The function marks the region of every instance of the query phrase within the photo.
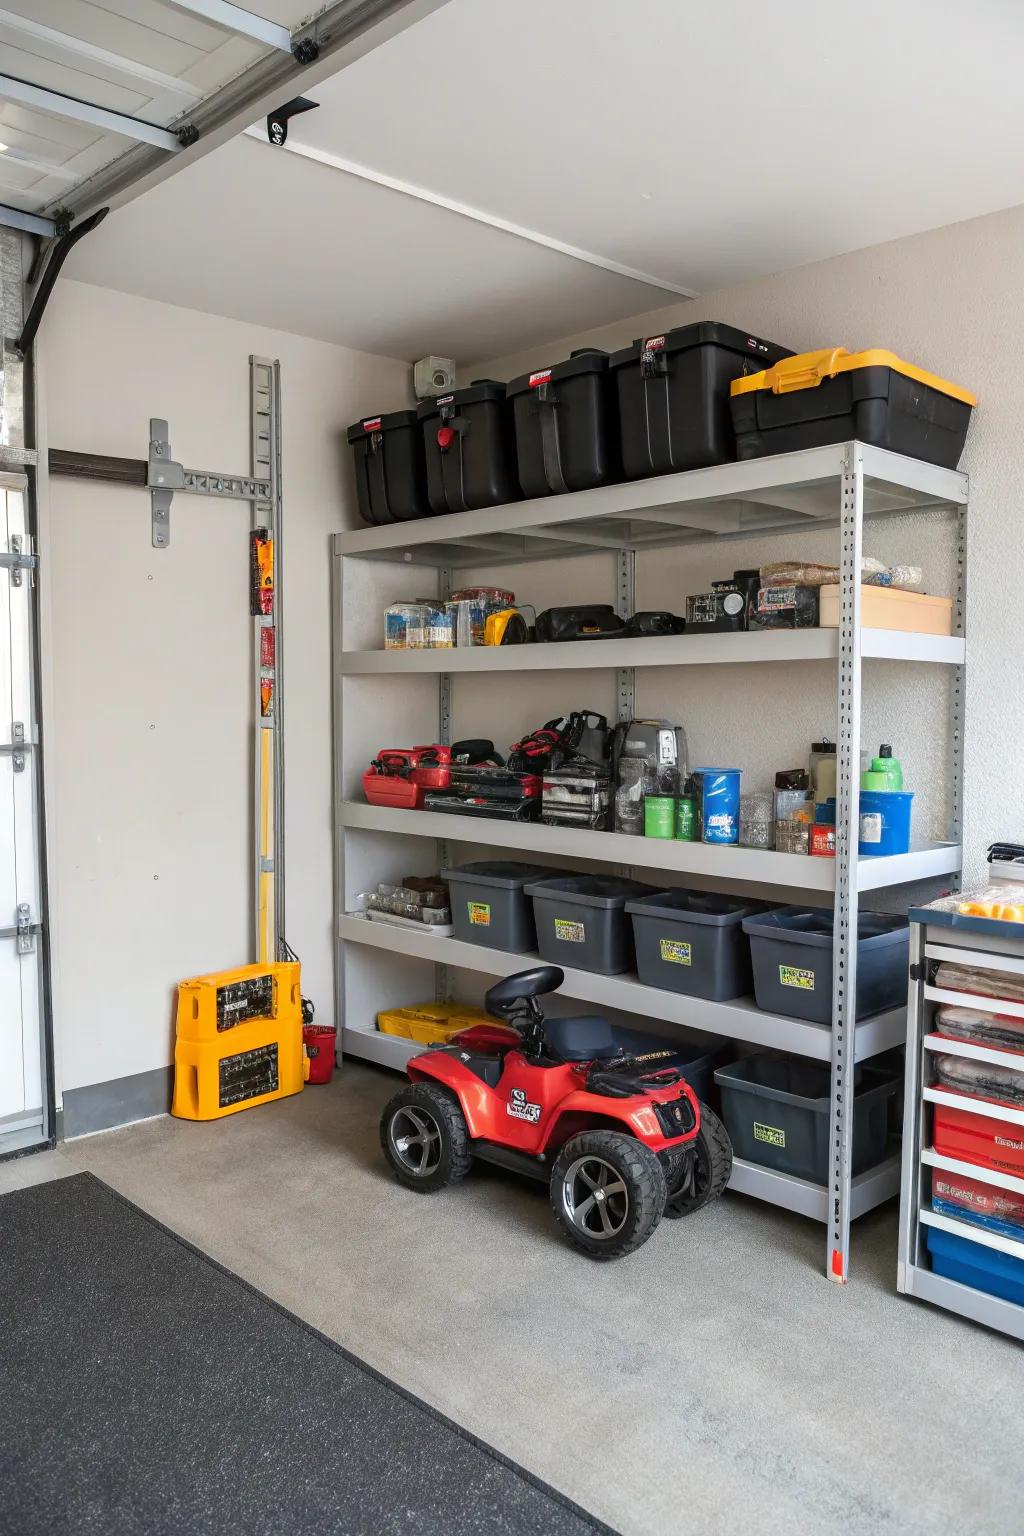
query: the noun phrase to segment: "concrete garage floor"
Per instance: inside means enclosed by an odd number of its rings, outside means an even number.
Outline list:
[[[219,1122],[192,1125],[164,1118],[66,1144],[56,1151],[0,1164],[0,1192],[88,1169],[285,1306],[630,1536],[758,1530],[848,1536],[952,1532],[999,1536],[1020,1529],[1024,1466],[1013,1450],[1013,1431],[1023,1399],[1020,1349],[1009,1340],[895,1295],[896,1210],[877,1212],[856,1224],[851,1284],[843,1291],[822,1277],[823,1230],[817,1225],[730,1195],[690,1221],[664,1223],[642,1251],[606,1266],[576,1255],[559,1236],[542,1190],[495,1170],[476,1170],[462,1186],[429,1198],[404,1191],[386,1174],[377,1142],[377,1116],[399,1079],[381,1070],[349,1063],[331,1086]]]

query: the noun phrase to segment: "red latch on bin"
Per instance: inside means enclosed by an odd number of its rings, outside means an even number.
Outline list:
[[[456,435],[454,429],[448,426],[443,426],[437,429],[437,442],[438,446],[442,452],[448,450]]]

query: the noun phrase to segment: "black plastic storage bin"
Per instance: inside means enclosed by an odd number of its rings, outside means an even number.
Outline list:
[[[551,874],[548,868],[512,861],[478,861],[441,870],[442,878],[449,884],[452,916],[456,939],[514,952],[530,952],[536,948],[536,933],[532,901],[525,891],[527,884]]]
[[[612,354],[610,364],[616,378],[620,417],[623,470],[628,478],[682,471],[733,460],[736,456],[729,398],[730,381],[744,374],[763,370],[789,354],[789,350],[714,321],[675,328],[662,335],[646,338]]]
[[[621,477],[617,398],[606,352],[594,349],[573,351],[567,360],[512,380],[507,387],[513,414],[519,482],[526,498],[589,489]]]
[[[443,513],[478,509],[515,500],[520,496],[514,462],[514,444],[505,384],[491,380],[479,380],[453,393],[421,402],[417,408],[426,459],[427,495],[432,512]]]
[[[404,410],[360,420],[348,428],[347,437],[353,448],[359,513],[365,523],[380,525],[421,517],[430,514],[423,443],[415,410]]]
[[[871,445],[953,469],[960,463],[975,398],[971,393],[904,361],[891,352],[875,349],[850,355],[843,347],[792,356],[766,372],[735,382],[730,402],[738,456],[742,460],[856,439]]]
[[[714,1076],[720,1092],[722,1116],[737,1158],[822,1185],[828,1182],[830,1118],[830,1071],[827,1065],[770,1054],[757,1054],[716,1070]],[[865,1066],[855,1068],[853,1127],[852,1168],[853,1177],[880,1163],[886,1155],[889,1104],[899,1085],[898,1076]]]
[[[832,1024],[832,985],[834,914],[832,910],[788,906],[743,919],[743,927],[750,939],[755,995],[758,1006],[767,1011],[827,1025]],[[906,917],[864,912],[858,916],[856,1015],[858,1019],[898,1005],[906,1000],[909,939],[909,927]]]
[[[626,878],[598,875],[570,875],[528,884],[525,891],[533,900],[539,954],[544,960],[560,965],[607,974],[616,974],[633,969],[634,949],[631,923],[625,912],[626,901],[650,893],[651,887]]]
[[[711,893],[674,889],[627,902],[626,911],[632,918],[639,979],[647,985],[710,1000],[723,1001],[749,994],[753,988],[749,939],[743,930],[743,919],[765,909],[762,902]]]
[[[725,1061],[733,1050],[731,1043],[710,1037],[692,1041],[675,1041],[645,1031],[614,1025],[611,1030],[616,1043],[623,1051],[636,1056],[665,1052],[669,1053],[664,1059],[650,1065],[677,1068],[689,1084],[700,1101],[717,1110],[719,1098],[714,1076],[715,1069]]]

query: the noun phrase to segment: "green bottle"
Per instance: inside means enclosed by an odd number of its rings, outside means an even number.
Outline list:
[[[891,745],[883,743],[879,749],[879,753],[872,759],[870,769],[863,772],[861,778],[861,789],[871,791],[903,791],[903,778],[901,762],[893,757]]]

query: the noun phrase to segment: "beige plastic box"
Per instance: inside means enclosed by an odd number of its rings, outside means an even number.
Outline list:
[[[944,635],[952,635],[952,599],[864,584],[861,596],[861,627]],[[840,590],[839,585],[825,585],[820,590],[819,622],[821,627],[839,628]]]

